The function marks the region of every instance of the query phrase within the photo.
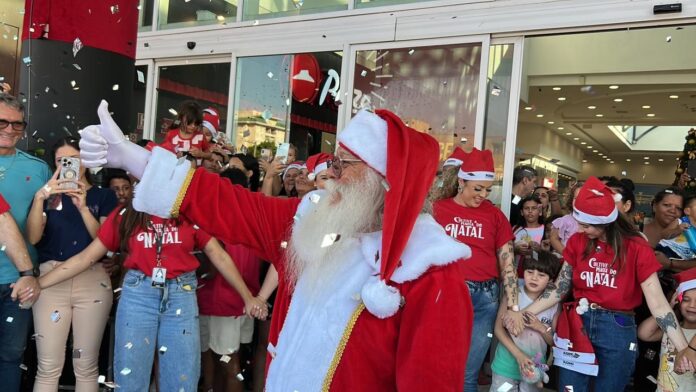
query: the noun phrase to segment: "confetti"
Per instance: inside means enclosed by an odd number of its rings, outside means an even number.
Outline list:
[[[104,375],[99,375],[98,378],[98,383],[104,383],[106,379],[106,377]]]
[[[574,392],[574,389],[572,385],[566,385],[564,388],[564,392]]]
[[[167,347],[165,346],[161,346],[159,350],[160,354],[162,355],[166,353],[167,349]]]
[[[143,83],[145,83],[145,77],[143,72],[139,70],[136,70],[136,73],[138,82]]]
[[[110,8],[110,10],[112,14],[116,14],[120,12],[118,4],[114,5],[113,4]]]
[[[339,240],[340,240],[340,234],[332,233],[328,234],[326,234],[323,238],[321,245],[322,248],[327,247],[332,245]]]
[[[128,342],[124,347],[127,349],[131,349],[133,346],[134,345],[130,342]]]
[[[29,66],[31,63],[31,57],[29,56],[22,58],[23,63]]]
[[[499,87],[495,86],[494,86],[491,91],[491,94],[494,96],[499,96],[501,92],[501,89]]]
[[[177,309],[176,311],[176,315],[178,316],[181,315],[181,309]]]
[[[304,1],[302,0],[292,0],[295,7],[299,9],[300,8],[303,6]]]
[[[409,55],[412,55],[415,51],[414,49],[410,49],[408,52]]]
[[[52,106],[54,108],[58,108],[58,107],[57,103],[53,103]]]
[[[169,113],[175,116],[179,115],[178,114],[178,113],[175,109],[171,108],[167,111],[169,111]]]
[[[112,87],[113,92],[114,91],[118,91],[119,90],[119,86],[118,84],[114,84]]]
[[[506,392],[510,391],[513,387],[513,385],[507,382],[504,382],[497,390],[497,392]]]
[[[127,368],[123,368],[125,369],[122,369],[120,373],[125,376],[126,375],[130,374],[131,373],[131,369]]]
[[[0,251],[4,252],[6,249],[6,245],[4,244],[0,247]]]
[[[80,38],[75,38],[75,40],[73,42],[73,46],[72,50],[74,58],[75,58],[78,52],[83,48],[83,44]]]
[[[241,382],[245,381],[244,380],[244,375],[243,377],[242,373],[238,373],[236,376],[237,380]]]
[[[50,91],[50,87],[48,86],[46,86],[44,91],[46,92],[44,93],[48,93]]]
[[[56,323],[61,319],[60,314],[58,310],[56,310],[51,314],[51,318],[54,323]]]
[[[275,358],[277,353],[276,350],[275,346],[271,343],[269,342],[267,346],[267,350],[272,358]]]
[[[222,362],[229,363],[229,362],[231,359],[231,357],[227,355],[223,355],[220,357],[220,361]]]
[[[288,245],[287,241],[283,241],[280,243],[280,247],[284,249],[286,249]]]
[[[367,75],[367,71],[366,70],[362,70],[360,75],[363,77],[365,77]]]
[[[270,71],[266,74],[269,79],[272,79],[274,75],[272,71],[271,73]]]
[[[7,317],[6,320],[6,322],[11,323],[12,323],[14,319],[12,318],[14,317]]]
[[[630,343],[629,348],[630,351],[636,351],[637,347],[638,346],[634,343]]]
[[[321,198],[321,196],[315,193],[310,195],[310,201],[315,204],[318,204]]]
[[[29,370],[28,369],[28,368],[25,364],[21,364],[20,363],[19,368],[25,371]]]
[[[493,338],[493,334],[489,333],[487,333],[487,337],[489,338]]]
[[[102,383],[108,388],[113,389],[115,389],[119,387],[115,382],[106,382]]]
[[[73,66],[78,70],[82,70],[81,66],[78,64],[74,63]]]
[[[120,287],[115,289],[114,288],[113,293],[117,293],[121,291],[123,289]]]
[[[657,380],[651,375],[650,375],[646,377],[648,380],[655,384],[657,384]]]
[[[669,43],[672,41],[672,36],[667,36],[665,40],[668,44]]]

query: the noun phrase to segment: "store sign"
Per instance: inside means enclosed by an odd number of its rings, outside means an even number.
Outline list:
[[[293,74],[291,84],[293,97],[296,101],[308,103],[316,103],[319,107],[325,103],[327,95],[331,95],[335,99],[338,93],[340,86],[340,77],[337,71],[333,69],[328,70],[326,78],[323,77],[319,63],[313,55],[309,54],[299,54],[294,56],[293,63]],[[314,102],[318,97],[318,101]]]

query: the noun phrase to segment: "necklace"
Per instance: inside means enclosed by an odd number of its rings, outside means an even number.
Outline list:
[[[17,155],[16,151],[15,153],[12,160],[7,168],[4,166],[0,166],[0,182],[4,181],[6,172],[7,172],[10,170],[14,163],[16,159]]]

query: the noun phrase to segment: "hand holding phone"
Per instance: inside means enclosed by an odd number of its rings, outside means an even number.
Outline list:
[[[80,158],[72,157],[62,157],[59,162],[60,168],[60,173],[58,179],[64,181],[59,184],[60,189],[78,189],[77,181],[79,180],[80,174]]]
[[[276,154],[276,159],[279,159],[282,164],[287,164],[287,159],[289,154],[289,150],[290,144],[288,143],[282,143],[278,148]]]

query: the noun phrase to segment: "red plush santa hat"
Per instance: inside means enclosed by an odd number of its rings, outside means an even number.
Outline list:
[[[583,223],[596,225],[601,224],[607,224],[615,221],[618,216],[618,210],[615,203],[617,198],[620,200],[621,195],[616,194],[596,177],[590,177],[581,188],[573,204],[573,215],[576,220]]]
[[[306,167],[305,163],[302,161],[296,161],[288,165],[282,173],[283,180],[285,176],[290,169],[296,169],[300,171]]]
[[[459,170],[458,177],[465,180],[480,181],[493,181],[495,178],[494,162],[491,150],[484,150],[482,151],[475,148],[469,154],[465,154],[464,158]]]
[[[335,157],[331,154],[323,153],[319,153],[309,157],[306,162],[306,166],[309,172],[308,177],[309,181],[314,181],[316,176],[323,171],[328,169],[331,162]]]
[[[460,166],[463,162],[467,154],[463,149],[458,146],[456,146],[452,154],[447,158],[443,164],[443,168],[450,166]]]
[[[682,295],[686,291],[696,288],[696,268],[691,268],[693,269],[686,270],[674,276],[679,284],[677,291],[678,295]]]
[[[563,306],[558,319],[553,349],[555,365],[584,374],[593,375],[597,376],[598,366],[594,350],[584,328],[583,322],[581,317],[576,310],[576,303],[565,303]]]
[[[214,109],[209,107],[203,110],[203,119],[202,126],[206,127],[211,133],[213,138],[216,138],[220,124],[220,120],[218,112]]]
[[[378,110],[374,113],[362,109],[337,136],[338,145],[360,159],[384,177],[386,190],[384,207],[379,279],[372,280],[364,285],[361,294],[363,302],[370,313],[380,318],[389,317],[396,313],[401,301],[401,296],[397,289],[387,284],[400,263],[401,257],[423,205],[430,186],[437,170],[439,155],[439,143],[432,137],[406,126],[398,116],[386,110]]]

